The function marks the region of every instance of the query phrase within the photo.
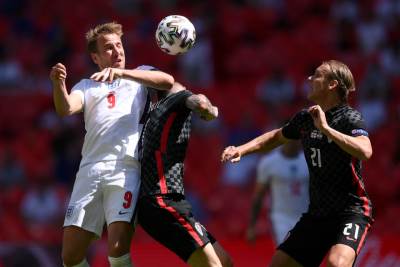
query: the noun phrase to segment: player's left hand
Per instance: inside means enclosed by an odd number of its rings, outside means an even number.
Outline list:
[[[89,78],[98,82],[111,82],[116,79],[122,77],[122,74],[123,70],[118,68],[112,68],[108,67],[110,68],[104,68],[102,71],[94,73],[94,74]]]
[[[329,127],[327,122],[325,114],[321,107],[318,105],[314,105],[309,108],[308,111],[312,117],[314,122],[314,126],[320,130],[320,131],[324,131],[325,130]]]
[[[221,161],[224,162],[229,161],[233,163],[239,162],[241,158],[241,154],[239,149],[237,147],[233,146],[229,146],[225,148],[221,156]]]

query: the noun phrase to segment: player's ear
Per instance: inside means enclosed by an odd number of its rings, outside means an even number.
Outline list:
[[[332,90],[338,87],[339,84],[337,80],[335,79],[330,80],[332,81],[329,81],[328,87],[329,85],[329,90]]]

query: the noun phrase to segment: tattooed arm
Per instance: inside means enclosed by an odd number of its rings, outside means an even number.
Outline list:
[[[186,102],[186,106],[190,109],[192,110],[199,115],[202,119],[207,121],[212,120],[218,117],[218,109],[217,107],[212,105],[208,98],[205,95],[201,94],[195,94],[187,98]]]

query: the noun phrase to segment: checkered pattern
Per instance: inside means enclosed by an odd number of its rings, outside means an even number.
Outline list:
[[[142,167],[141,172],[142,181],[141,190],[141,195],[149,195],[162,194],[160,181],[164,175],[167,193],[184,193],[183,179],[184,169],[184,162],[191,129],[191,110],[186,107],[185,102],[187,98],[193,94],[189,91],[185,90],[177,93],[168,95],[153,103],[142,134],[141,142],[142,152],[141,163]],[[166,143],[164,145],[162,139],[164,135]],[[156,153],[162,156],[157,158]]]
[[[312,118],[307,111],[301,111],[294,116],[283,128],[283,135],[290,139],[301,139],[310,173],[310,202],[309,211],[312,215],[319,216],[328,216],[349,213],[356,213],[363,214],[372,218],[372,205],[365,189],[361,174],[361,161],[352,157],[324,135],[314,126]],[[341,105],[330,110],[325,113],[329,126],[338,131],[350,136],[369,135],[365,130],[364,122],[359,112],[346,105]]]
[[[166,177],[168,177],[167,182],[167,189],[169,193],[177,193],[184,194],[184,190],[182,182],[183,182],[182,179],[184,171],[184,164],[182,163],[176,163],[173,165],[167,170]]]

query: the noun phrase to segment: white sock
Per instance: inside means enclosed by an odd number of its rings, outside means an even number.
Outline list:
[[[90,267],[87,261],[86,260],[85,258],[82,262],[76,265],[72,266],[73,267]],[[67,265],[63,264],[64,267]]]
[[[108,257],[109,262],[111,267],[131,267],[133,266],[131,260],[130,254],[129,253],[122,256],[116,258],[114,257]]]

